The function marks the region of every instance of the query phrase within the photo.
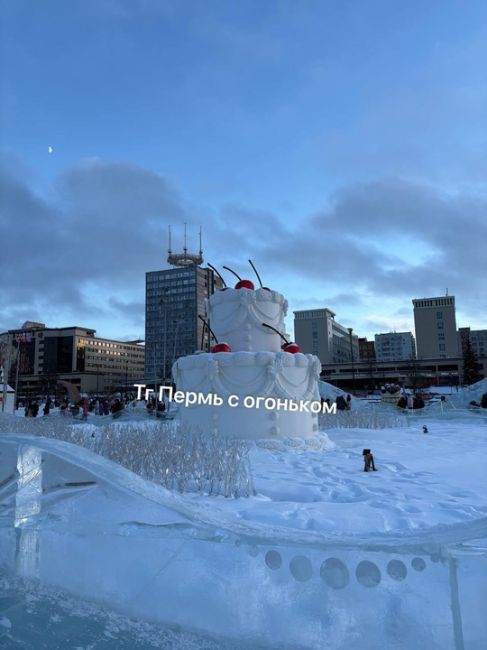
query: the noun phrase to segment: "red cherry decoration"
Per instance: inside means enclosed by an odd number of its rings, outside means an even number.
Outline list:
[[[251,281],[246,279],[242,279],[235,285],[235,289],[240,289],[245,288],[250,290],[254,290],[255,289],[254,285]]]
[[[223,268],[229,271],[234,275],[236,276],[239,281],[238,282],[235,286],[235,289],[239,289],[244,288],[251,290],[255,290],[254,284],[249,280],[243,279],[234,271],[228,267],[227,266],[223,266]]]
[[[301,353],[301,349],[300,346],[295,343],[289,342],[291,343],[284,344],[281,348],[284,352],[293,353],[291,354]]]
[[[218,343],[211,348],[211,352],[214,353],[227,352],[231,352],[231,348],[230,347],[227,343],[223,342],[219,343]]]

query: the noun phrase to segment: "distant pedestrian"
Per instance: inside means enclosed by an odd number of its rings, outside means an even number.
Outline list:
[[[372,471],[377,471],[375,467],[374,458],[372,454],[370,449],[363,449],[364,469],[363,471],[366,472],[370,471],[372,468]]]
[[[82,419],[87,421],[89,409],[89,404],[87,399],[85,397],[82,401],[81,407],[82,409]]]
[[[422,428],[423,432],[424,433],[428,433],[429,431],[428,432],[428,427],[425,425],[424,424]]]
[[[347,410],[347,403],[345,399],[342,395],[340,395],[336,397],[336,404],[337,410]]]
[[[49,415],[50,410],[52,403],[52,401],[50,397],[47,397],[46,400],[43,411],[45,416]]]

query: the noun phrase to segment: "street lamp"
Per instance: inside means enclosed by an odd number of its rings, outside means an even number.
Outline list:
[[[348,330],[349,334],[350,350],[352,366],[352,391],[354,394],[355,390],[355,377],[354,358],[352,336],[352,334],[353,328],[349,327]]]

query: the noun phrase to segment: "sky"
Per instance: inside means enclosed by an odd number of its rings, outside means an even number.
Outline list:
[[[144,338],[145,272],[167,268],[168,225],[172,225],[174,249],[182,248],[184,222],[188,224],[188,248],[197,251],[199,226],[203,228],[204,259],[219,268],[227,264],[244,277],[256,280],[247,259],[252,259],[266,285],[284,294],[290,303],[286,329],[291,332],[293,310],[330,307],[339,322],[363,336],[413,329],[412,298],[455,294],[458,326],[487,329],[487,2],[481,1],[421,0],[278,0],[0,0],[0,332],[34,319],[53,327],[77,325],[95,328],[99,336],[127,339]]]

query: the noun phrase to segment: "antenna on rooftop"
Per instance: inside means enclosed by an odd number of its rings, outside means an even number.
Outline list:
[[[171,226],[169,226],[169,242],[168,255],[167,262],[173,266],[182,267],[200,266],[203,262],[202,240],[201,227],[200,228],[199,239],[200,249],[198,254],[192,254],[188,252],[187,243],[187,224],[185,221],[184,226],[184,242],[183,253],[173,253],[172,250]]]
[[[448,286],[446,289],[446,296],[448,296]]]

